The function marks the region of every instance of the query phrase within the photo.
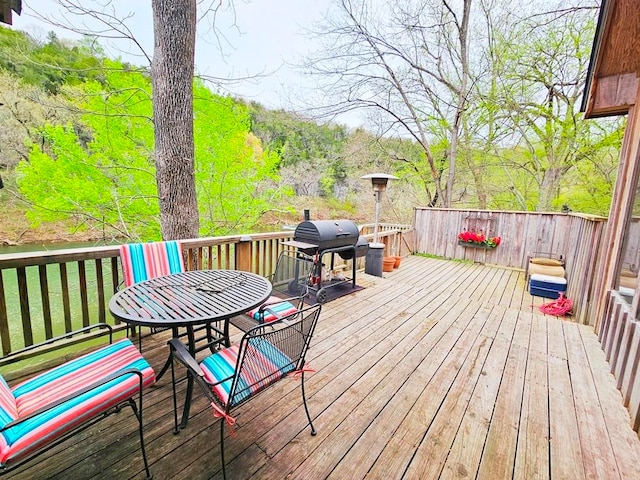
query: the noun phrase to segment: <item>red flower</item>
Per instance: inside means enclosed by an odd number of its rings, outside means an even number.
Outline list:
[[[477,244],[484,245],[494,248],[501,243],[501,238],[498,236],[488,238],[482,233],[477,233],[470,231],[464,231],[459,233],[457,237],[459,241],[469,243],[473,243]]]

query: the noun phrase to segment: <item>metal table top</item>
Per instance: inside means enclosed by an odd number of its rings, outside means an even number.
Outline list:
[[[135,284],[115,294],[109,302],[109,309],[114,317],[132,325],[156,327],[169,327],[188,326],[226,319],[246,312],[262,304],[271,294],[272,286],[268,279],[252,273],[232,270],[197,270],[152,279]]]

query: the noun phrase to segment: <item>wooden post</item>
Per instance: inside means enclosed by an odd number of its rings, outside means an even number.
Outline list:
[[[596,318],[595,331],[598,332],[605,309],[607,292],[614,287],[619,276],[621,259],[624,254],[623,248],[625,243],[626,231],[630,222],[637,186],[640,167],[640,114],[637,102],[630,107],[620,157],[620,162],[610,210],[605,239],[602,251],[605,255],[602,267],[602,272],[599,276],[595,291],[600,293]],[[637,309],[637,302],[638,292],[633,306]],[[636,91],[636,100],[640,93]]]
[[[253,260],[252,249],[253,242],[251,236],[244,236],[240,238],[240,241],[236,244],[235,253],[235,262],[236,270],[239,270],[251,272]]]

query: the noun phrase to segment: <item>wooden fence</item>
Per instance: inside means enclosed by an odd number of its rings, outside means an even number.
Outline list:
[[[122,276],[119,257],[119,246],[100,247],[20,253],[0,255],[0,342],[3,355],[96,322],[106,322],[115,325],[118,330],[126,326],[117,324],[108,312],[108,300],[122,285]],[[280,251],[292,248],[282,244],[282,240],[292,240],[294,231],[203,238],[182,240],[187,269],[233,269],[249,271],[265,276],[272,275]],[[386,251],[390,253],[394,245],[406,245],[402,235],[411,230],[408,226],[385,226],[381,230],[380,239],[386,246]],[[362,227],[363,236],[372,239],[369,225]],[[364,262],[364,258],[358,258],[357,262]]]
[[[566,262],[567,294],[574,304],[574,320],[584,324],[595,325],[594,311],[599,296],[593,290],[593,285],[600,274],[599,251],[602,245],[606,224],[606,218],[579,214],[468,210],[419,208],[415,210],[415,252],[431,254],[453,259],[463,259],[524,270],[529,256],[541,253],[552,253],[563,256]],[[457,234],[465,230],[471,230],[483,233],[487,236],[501,236],[501,244],[495,249],[467,248],[458,244]]]

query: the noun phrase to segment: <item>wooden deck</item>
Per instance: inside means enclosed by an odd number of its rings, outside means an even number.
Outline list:
[[[521,479],[619,479],[640,478],[640,441],[629,425],[629,419],[592,328],[539,314],[524,287],[523,272],[466,263],[409,256],[399,269],[381,278],[360,274],[357,281],[366,289],[324,305],[310,353],[310,365],[317,371],[306,378],[309,406],[319,434],[313,438],[306,427],[298,380],[286,379],[236,411],[237,428],[226,444],[229,478],[284,479],[434,479],[438,478]],[[169,374],[145,394],[145,429],[148,453],[155,480],[221,478],[219,459],[219,425],[201,394],[196,393],[190,423],[179,435],[173,435],[170,378]],[[34,479],[117,479],[144,478],[135,427],[130,410],[125,410],[61,446],[14,477]],[[166,348],[157,334],[142,349],[157,369],[166,357]]]

